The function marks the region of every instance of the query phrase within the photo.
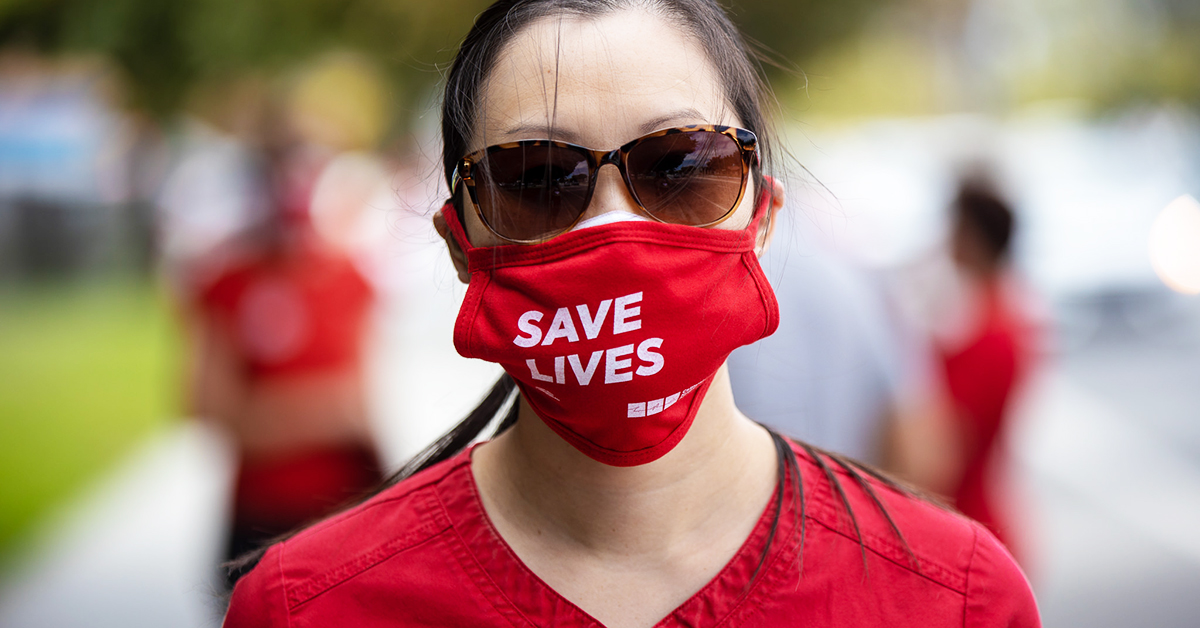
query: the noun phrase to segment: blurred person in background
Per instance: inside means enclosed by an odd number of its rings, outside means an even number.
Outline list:
[[[194,264],[189,303],[193,364],[190,382],[191,414],[213,422],[231,437],[239,458],[233,497],[233,522],[226,553],[230,558],[303,524],[318,519],[382,481],[382,470],[367,410],[363,353],[376,292],[347,249],[350,218],[317,213],[316,198],[341,197],[327,175],[348,135],[335,116],[319,116],[330,105],[312,97],[347,70],[335,64],[319,66],[303,78],[284,105],[271,98],[259,104],[253,140],[256,168],[248,174],[259,183],[262,218],[240,235],[210,250]]]
[[[791,436],[877,466],[884,465],[884,436],[900,401],[911,387],[906,380],[904,349],[889,314],[884,293],[864,274],[825,250],[789,250],[788,242],[779,242],[764,254],[762,263],[776,293],[781,313],[780,326],[774,335],[734,351],[728,362],[734,392],[741,411]],[[777,228],[780,234],[788,234],[793,222],[785,215]]]
[[[950,260],[953,266],[924,306],[932,338],[936,371],[945,400],[931,411],[897,422],[889,447],[891,464],[903,475],[926,488],[947,497],[958,510],[987,526],[1017,557],[1023,557],[1020,516],[1014,512],[1003,445],[1012,403],[1031,366],[1034,347],[1034,330],[1024,297],[1010,269],[1009,257],[1015,225],[1014,214],[993,183],[983,176],[974,175],[963,178],[951,205]]]

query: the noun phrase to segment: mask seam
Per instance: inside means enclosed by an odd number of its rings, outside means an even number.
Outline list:
[[[455,340],[462,334],[464,345],[460,354],[476,355],[473,351],[475,330],[476,326],[472,324],[478,315],[478,312],[483,300],[483,294],[490,285],[491,277],[487,273],[479,272],[471,272],[472,284],[468,286],[461,312],[455,323]],[[466,328],[460,331],[460,327]]]
[[[763,332],[759,339],[767,337],[774,333],[778,329],[779,317],[778,301],[770,284],[766,279],[762,271],[761,266],[752,252],[743,253],[742,263],[747,269],[754,281],[767,316]]]
[[[642,233],[630,233],[606,237],[602,234],[580,242],[571,242],[569,246],[558,247],[559,250],[518,252],[513,255],[496,254],[499,247],[473,249],[468,255],[468,262],[471,269],[483,271],[511,267],[551,263],[604,245],[624,243],[639,243],[707,251],[718,253],[745,253],[753,251],[752,238],[749,246],[744,238],[738,238],[741,241],[717,242],[701,237],[676,236],[665,241],[660,234]]]

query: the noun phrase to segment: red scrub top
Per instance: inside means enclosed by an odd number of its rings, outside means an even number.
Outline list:
[[[942,349],[942,361],[947,389],[957,411],[954,415],[961,429],[961,452],[964,468],[951,492],[956,508],[964,514],[984,524],[1012,551],[1020,556],[1018,539],[1009,520],[1009,506],[1001,498],[1004,492],[997,485],[1004,477],[994,474],[998,458],[1002,452],[1001,441],[1014,391],[1028,370],[1033,331],[1019,310],[1010,303],[1009,289],[997,281],[984,287],[980,323],[975,333],[960,345],[952,349]]]
[[[199,299],[200,310],[223,329],[233,343],[250,379],[254,381],[274,380],[353,367],[360,362],[361,338],[373,297],[373,289],[345,255],[308,245],[276,257],[258,255],[231,266],[202,290]]]
[[[999,542],[978,523],[875,484],[876,490],[916,556],[915,563],[866,495],[846,473],[837,474],[856,514],[866,545],[866,565],[855,531],[831,484],[807,454],[797,450],[803,482],[807,526],[802,556],[798,549],[799,529],[789,497],[763,568],[751,583],[775,513],[773,499],[744,545],[716,578],[656,625],[663,627],[762,626],[847,627],[1040,626],[1034,599],[1023,574]],[[521,562],[492,526],[484,510],[470,468],[467,452],[390,488],[370,500],[270,548],[256,568],[236,585],[224,627],[445,626],[597,627],[601,624],[550,588]]]

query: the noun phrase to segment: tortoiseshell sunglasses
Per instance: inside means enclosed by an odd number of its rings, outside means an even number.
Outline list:
[[[716,225],[732,214],[744,195],[751,168],[758,164],[757,138],[750,130],[718,125],[694,125],[655,131],[609,151],[591,149],[570,143],[548,140],[526,140],[494,145],[466,155],[460,161],[455,172],[467,190],[482,222],[493,234],[506,241],[525,244],[542,242],[571,229],[586,211],[594,190],[599,169],[607,163],[616,165],[632,198],[648,215],[660,222],[704,227]]]

